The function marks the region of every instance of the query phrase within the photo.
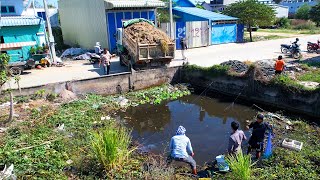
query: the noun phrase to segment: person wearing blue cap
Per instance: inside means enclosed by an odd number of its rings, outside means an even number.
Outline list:
[[[197,173],[196,167],[196,163],[192,156],[194,156],[194,153],[191,144],[190,140],[185,134],[186,130],[183,126],[179,126],[176,132],[176,135],[172,137],[170,143],[169,147],[171,154],[170,154],[173,159],[177,161],[181,161],[187,163],[191,166],[192,172],[192,173],[196,175]]]
[[[254,149],[256,150],[256,157],[258,160],[261,156],[261,152],[263,151],[264,146],[264,142],[265,134],[267,130],[271,130],[271,126],[268,124],[264,122],[263,123],[264,116],[263,114],[259,114],[257,115],[257,119],[256,121],[249,124],[247,128],[249,129],[252,128],[252,134],[249,140],[248,145],[249,143],[247,154],[249,154],[253,148]]]

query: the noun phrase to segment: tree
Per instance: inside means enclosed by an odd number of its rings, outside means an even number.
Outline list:
[[[320,26],[320,3],[319,3],[315,6],[311,7],[310,11],[309,12],[309,16],[312,21],[316,23],[317,26]]]
[[[241,1],[234,3],[230,4],[223,12],[224,14],[235,17],[239,18],[241,23],[247,25],[248,30],[250,34],[250,40],[252,43],[252,27],[255,26],[267,26],[271,24],[272,24],[275,19],[275,12],[273,8],[272,7],[265,4],[259,3],[258,1],[254,0],[243,0],[245,1]]]
[[[197,2],[196,7],[200,9],[204,9],[205,11],[205,8],[200,4],[198,3]]]
[[[310,7],[308,4],[305,4],[301,6],[297,11],[295,15],[295,18],[298,19],[308,20],[309,18],[309,12],[311,8]]]
[[[0,93],[1,95],[1,90],[5,83],[9,81],[10,80],[9,69],[8,65],[10,58],[6,53],[1,53],[0,56]],[[8,122],[12,121],[14,113],[13,102],[13,95],[11,90],[9,90],[10,96],[10,112],[8,120]]]

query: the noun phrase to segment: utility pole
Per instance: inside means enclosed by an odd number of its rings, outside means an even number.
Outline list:
[[[170,13],[169,11],[170,15],[170,35],[171,39],[175,39],[174,27],[173,22],[172,6],[172,0],[169,0],[169,9]]]
[[[46,0],[43,0],[44,7],[46,15],[46,19],[48,32],[49,36],[49,45],[51,53],[52,63],[55,64],[56,62],[56,58],[55,45],[54,38],[52,34],[51,24],[50,22],[49,13]]]

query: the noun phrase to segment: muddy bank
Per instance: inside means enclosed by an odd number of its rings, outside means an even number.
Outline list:
[[[257,75],[257,73],[254,69],[250,69],[247,73],[240,76],[234,76],[221,73],[213,73],[209,74],[208,72],[202,70],[189,68],[184,68],[181,72],[183,79],[182,81],[190,83],[193,87],[213,93],[219,93],[223,94],[255,103],[258,103],[283,109],[293,112],[304,114],[309,116],[320,117],[320,94],[318,90],[301,90],[297,91],[294,87],[287,87],[259,81],[254,79]]]

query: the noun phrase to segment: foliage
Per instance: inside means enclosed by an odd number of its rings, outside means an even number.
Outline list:
[[[277,18],[276,21],[276,23],[275,23],[278,27],[283,28],[289,28],[290,26],[290,20],[289,19],[285,17],[280,17],[282,18]]]
[[[317,26],[320,26],[320,3],[318,3],[318,4],[312,7],[311,8],[309,12],[309,16],[312,21],[316,23]]]
[[[223,76],[228,74],[229,67],[227,66],[218,65],[214,65],[210,67],[203,67],[195,65],[189,65],[184,69],[187,71],[198,71],[202,73],[203,73],[204,76],[213,77]]]
[[[312,70],[303,74],[298,76],[298,80],[303,81],[309,81],[316,82],[320,83],[320,69],[316,69],[318,70]]]
[[[293,27],[293,29],[298,30],[315,30],[316,28],[315,24],[314,23],[310,21],[306,21],[305,23],[299,24]]]
[[[295,15],[295,16],[297,19],[301,19],[308,20],[309,18],[309,12],[311,8],[310,7],[307,3],[306,3],[302,5],[297,11]]]
[[[224,14],[235,17],[239,18],[241,23],[247,25],[250,33],[250,38],[252,42],[251,31],[252,33],[251,27],[256,26],[267,26],[273,23],[273,22],[275,18],[275,11],[271,6],[264,4],[261,3],[255,0],[243,0],[245,1],[241,1],[234,3],[233,3],[226,7],[226,8],[223,12]]]
[[[201,4],[197,3],[196,6],[197,8],[205,10],[205,9]]]
[[[33,45],[30,49],[30,53],[32,54],[36,54],[36,50],[37,51],[35,47]]]
[[[96,157],[103,166],[107,172],[112,169],[120,169],[128,158],[132,151],[128,148],[131,142],[131,134],[125,127],[114,125],[116,124],[112,122],[105,127],[102,131],[93,133],[91,142],[92,146],[92,150],[93,150]]]
[[[9,79],[8,72],[8,65],[10,58],[10,56],[5,53],[1,53],[0,56],[0,89],[2,85],[6,83]]]
[[[226,159],[227,162],[232,172],[230,175],[232,180],[233,179],[249,180],[251,179],[252,169],[253,164],[251,161],[251,156],[249,155],[245,155],[241,153],[234,156],[228,156]]]
[[[287,87],[286,88],[294,91],[295,90],[307,90],[304,86],[300,84],[296,81],[292,79],[287,75],[283,74],[279,75],[278,75],[274,77],[271,81],[272,84],[279,85],[283,87]]]

